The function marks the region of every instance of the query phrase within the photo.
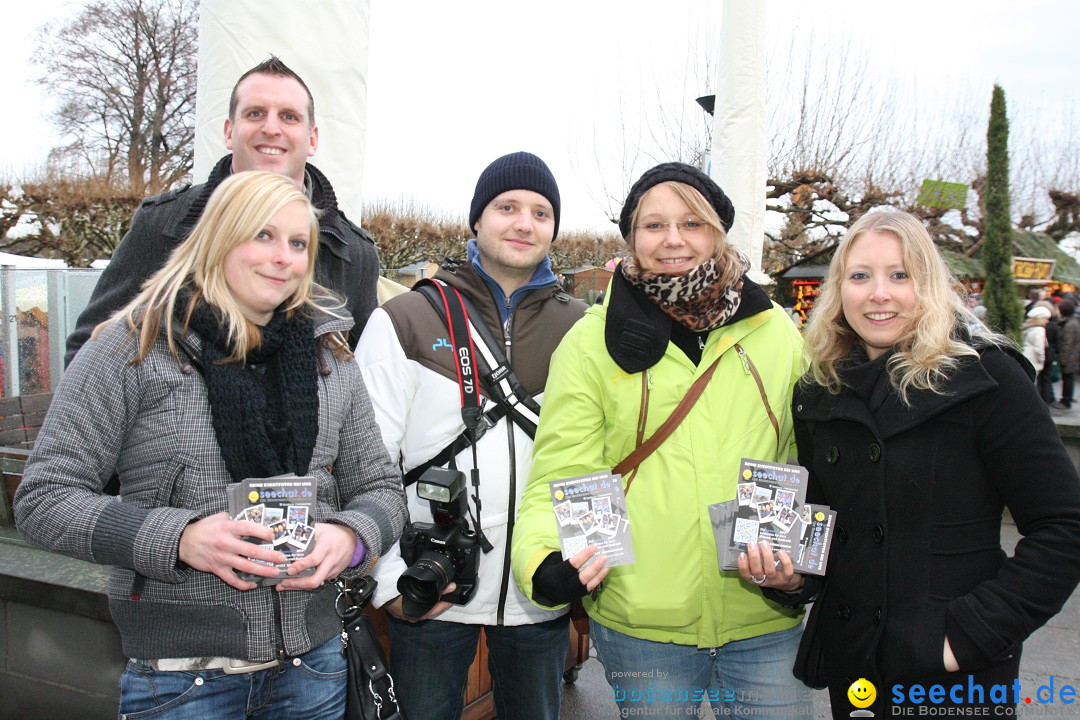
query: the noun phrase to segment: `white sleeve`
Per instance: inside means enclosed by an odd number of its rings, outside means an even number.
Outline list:
[[[392,460],[399,463],[409,414],[418,385],[414,364],[408,361],[389,315],[381,308],[376,308],[368,320],[355,351],[355,359],[361,370],[384,443]],[[377,608],[398,596],[397,579],[407,567],[400,555],[399,545],[395,543],[378,561],[371,573],[378,585],[373,601]]]

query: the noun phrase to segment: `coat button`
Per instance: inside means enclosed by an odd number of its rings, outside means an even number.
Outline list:
[[[826,452],[826,459],[828,463],[833,464],[837,463],[840,455],[839,449],[835,446],[830,446]]]
[[[881,454],[881,450],[880,445],[876,443],[872,443],[869,447],[869,459],[873,462],[877,462],[880,458]]]
[[[798,404],[796,409],[797,409],[798,412],[802,412],[803,408],[803,406],[802,404]]]
[[[880,624],[882,620],[882,610],[878,607],[873,614],[873,620],[875,624]]]
[[[837,613],[840,618],[845,621],[850,619],[851,615],[851,611],[849,607],[841,603],[837,609]]]
[[[844,527],[840,526],[837,530],[837,534],[840,542],[842,544],[846,543],[848,539],[848,533]]]
[[[875,543],[882,544],[884,537],[884,530],[881,525],[876,525],[873,529],[873,536]]]

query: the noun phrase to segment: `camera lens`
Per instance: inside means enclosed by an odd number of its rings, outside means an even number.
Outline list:
[[[453,563],[449,557],[442,553],[430,550],[423,553],[418,560],[399,577],[397,587],[403,598],[403,612],[410,617],[419,617],[427,613],[439,600],[446,587],[454,579],[455,571]]]

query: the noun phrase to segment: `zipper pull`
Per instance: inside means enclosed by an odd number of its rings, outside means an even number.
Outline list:
[[[735,348],[739,356],[744,370],[744,374],[749,375],[751,374],[749,364],[749,359],[744,349],[739,344],[735,344]]]
[[[343,626],[340,637],[341,645],[341,652],[344,657],[347,653],[349,641],[348,640],[348,635],[346,631]]]

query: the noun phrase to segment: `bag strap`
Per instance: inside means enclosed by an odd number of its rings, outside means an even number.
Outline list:
[[[717,358],[708,368],[691,386],[679,404],[665,421],[649,439],[639,446],[614,467],[613,472],[627,479],[624,485],[624,493],[629,491],[632,478],[626,478],[634,470],[668,438],[685,418],[704,390],[714,373],[721,358]]]
[[[716,369],[721,358],[717,358],[701,376],[691,386],[682,400],[667,419],[648,440],[641,444],[613,468],[613,473],[621,475],[624,479],[624,493],[629,491],[634,477],[631,473],[666,440],[684,419],[703,392]],[[773,427],[776,438],[778,453],[780,444],[780,432],[779,423],[769,403],[759,372],[741,345],[736,343],[734,347],[747,371],[754,379],[762,402]],[[643,425],[645,409],[641,409],[639,424]],[[643,384],[643,406],[646,402],[647,390]]]
[[[761,400],[767,413],[775,433],[777,445],[777,453],[779,456],[780,448],[780,440],[781,436],[779,424],[770,404],[760,375],[754,364],[740,344],[736,343],[734,347],[742,360],[746,368],[753,378],[757,386]]]

